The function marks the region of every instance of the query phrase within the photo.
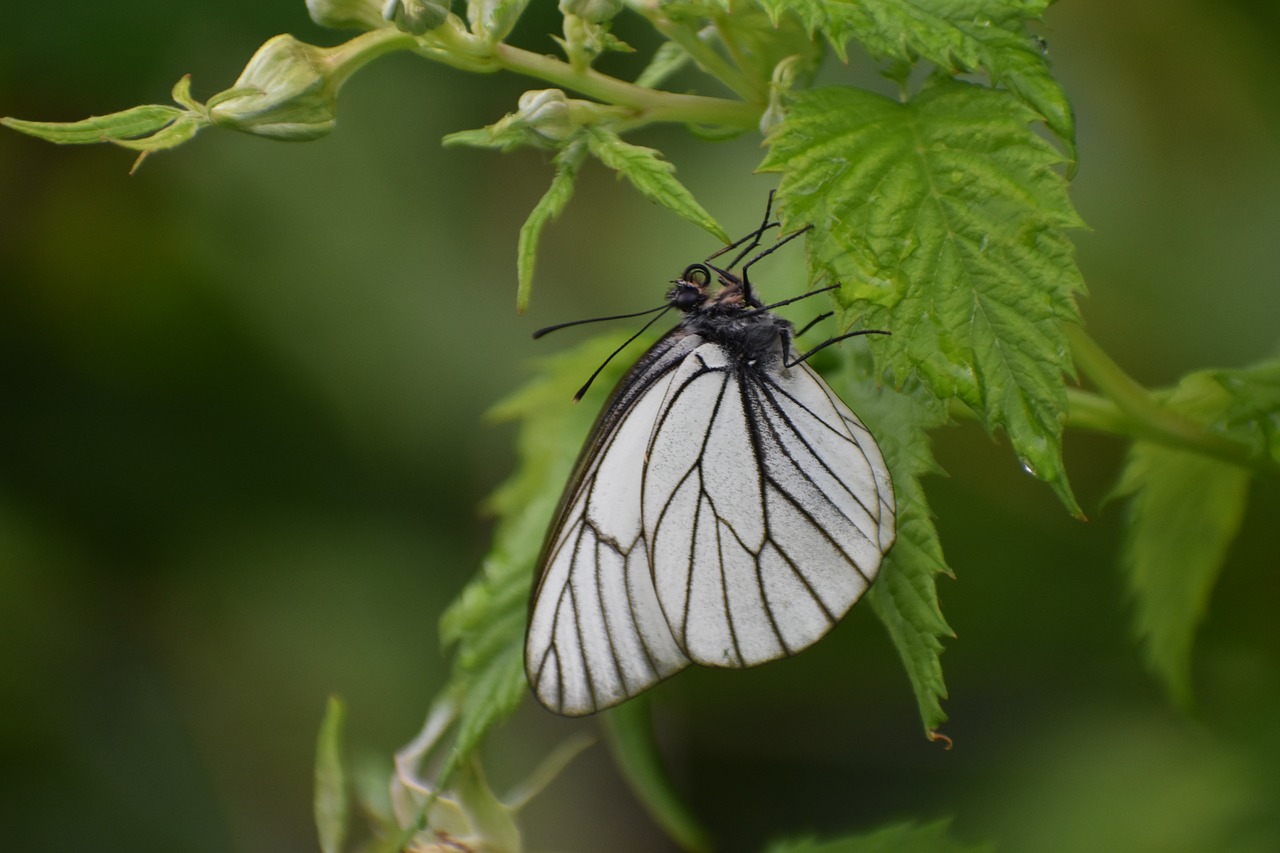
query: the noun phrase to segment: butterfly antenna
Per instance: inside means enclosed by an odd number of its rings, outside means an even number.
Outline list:
[[[597,368],[574,396],[574,402],[579,402],[599,375],[612,359],[620,353],[633,342],[658,320],[672,305],[667,305],[662,308],[660,313],[649,321],[608,356]]]
[[[664,305],[655,308],[633,313],[577,320],[557,324],[541,328],[532,333],[532,338],[536,340],[545,335],[558,330],[579,325],[613,320],[634,318],[657,312],[664,311],[671,306]]]
[[[764,217],[759,227],[734,243],[727,246],[713,254],[705,260],[709,261],[749,241],[749,245],[741,249],[726,266],[729,270],[736,267],[742,260],[759,246],[765,232],[772,228],[780,226],[779,222],[771,222],[770,218],[773,204],[774,193],[771,189],[769,193]]]
[[[812,229],[813,225],[806,226],[781,238],[773,245],[755,255],[743,265],[741,275],[744,294],[748,302],[758,308],[764,307],[754,295],[749,281],[748,270],[754,264]]]

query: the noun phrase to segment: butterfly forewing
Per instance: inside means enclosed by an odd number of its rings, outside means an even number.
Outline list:
[[[870,585],[893,538],[893,495],[880,453],[861,424],[815,373],[805,366],[766,368],[734,358],[716,343],[705,343],[684,361],[673,377],[650,440],[641,509],[658,599],[676,641],[691,660],[709,666],[746,667],[795,653],[824,636]]]

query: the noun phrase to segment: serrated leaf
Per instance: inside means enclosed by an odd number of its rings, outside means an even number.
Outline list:
[[[329,697],[317,740],[314,774],[314,816],[322,853],[340,853],[348,831],[348,804],[345,777],[342,761],[342,735],[346,708],[338,697]]]
[[[534,143],[526,127],[500,121],[484,128],[470,129],[446,134],[442,139],[442,145],[446,147],[459,146],[494,149],[505,152]]]
[[[936,738],[936,730],[947,718],[940,704],[947,694],[941,666],[942,640],[953,636],[937,600],[936,579],[939,574],[950,575],[920,478],[940,471],[932,455],[928,432],[947,421],[945,407],[912,377],[898,391],[877,382],[870,358],[864,355],[831,380],[876,437],[892,474],[898,511],[897,539],[867,599],[888,632],[908,674],[927,737]]]
[[[1074,117],[1064,91],[1051,74],[1045,54],[1027,29],[1027,22],[1041,18],[1050,0],[759,0],[775,16],[786,10],[793,11],[811,31],[821,31],[844,60],[847,41],[857,39],[873,57],[903,63],[923,57],[949,73],[987,72],[994,85],[1003,86],[1033,108],[1063,142],[1071,159],[1075,158]]]
[[[991,430],[1004,429],[1024,467],[1051,485],[1069,510],[1079,515],[1061,460],[1061,429],[1066,410],[1065,374],[1073,372],[1064,327],[1079,320],[1073,296],[1084,288],[1064,229],[1082,225],[1067,196],[1060,152],[1030,129],[1031,111],[1006,93],[947,80],[904,103],[853,88],[824,88],[798,95],[787,118],[767,137],[770,151],[760,169],[783,173],[777,196],[789,226],[814,225],[808,244],[814,268],[839,282],[846,317],[895,333],[877,352],[885,355],[899,379],[916,370],[939,398],[961,398]]]
[[[95,116],[73,122],[40,122],[9,118],[0,118],[0,123],[14,130],[58,144],[90,144],[112,141],[119,142],[149,135],[164,129],[186,113],[182,110],[168,105],[145,105],[102,116]]]
[[[621,342],[618,337],[605,337],[546,360],[539,376],[491,411],[491,419],[501,422],[517,421],[520,425],[516,442],[520,462],[518,470],[496,490],[487,505],[497,518],[492,546],[480,571],[441,617],[442,644],[455,647],[454,664],[445,692],[455,697],[459,709],[456,741],[440,777],[442,786],[450,775],[474,751],[488,731],[511,714],[528,692],[523,663],[523,643],[533,568],[548,525],[578,453],[579,447],[595,416],[595,404],[574,405],[572,397],[587,375]],[[619,379],[625,365],[612,362],[600,378],[601,384]]]
[[[996,849],[994,844],[970,844],[957,841],[950,835],[950,821],[944,820],[922,825],[907,823],[892,825],[870,832],[827,841],[808,839],[775,842],[767,848],[767,853],[898,853],[905,850],[914,853],[991,853]]]
[[[1189,451],[1135,441],[1114,494],[1131,496],[1126,522],[1123,563],[1136,606],[1136,631],[1144,646],[1149,667],[1163,681],[1174,700],[1185,707],[1191,705],[1191,654],[1195,633],[1206,612],[1211,594],[1243,517],[1251,475],[1249,470]],[[1185,377],[1163,404],[1220,432],[1262,438],[1280,417],[1280,371],[1274,363],[1247,370],[1196,372]]]
[[[586,151],[581,142],[572,142],[555,156],[556,173],[549,188],[532,210],[520,230],[517,255],[518,275],[517,308],[519,313],[524,313],[530,297],[539,239],[543,228],[549,221],[558,217],[572,197],[579,168],[585,158]]]
[[[670,210],[728,243],[730,239],[725,231],[674,176],[675,168],[670,162],[663,160],[657,150],[627,143],[613,132],[601,127],[589,127],[584,131],[591,153],[605,165],[623,176],[646,197]]]

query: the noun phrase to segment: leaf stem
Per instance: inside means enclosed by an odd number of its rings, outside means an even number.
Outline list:
[[[578,70],[568,63],[551,56],[536,53],[506,44],[498,44],[493,47],[495,63],[504,69],[534,77],[608,103],[629,108],[640,113],[638,117],[648,122],[672,122],[696,124],[710,124],[747,129],[755,128],[764,109],[759,105],[723,98],[665,92],[642,87],[601,73],[591,68]]]
[[[1204,425],[1162,405],[1158,399],[1122,370],[1082,328],[1073,324],[1066,328],[1075,363],[1101,393],[1102,398],[1078,390],[1069,392],[1071,424],[1086,428],[1129,435],[1135,438],[1196,452],[1273,476],[1280,476],[1280,467],[1269,459],[1259,458],[1250,446],[1214,432]]]

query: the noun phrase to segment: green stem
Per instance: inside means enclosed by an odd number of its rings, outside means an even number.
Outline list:
[[[763,107],[740,101],[704,96],[670,93],[642,87],[601,73],[591,68],[578,70],[560,59],[504,44],[498,44],[493,47],[495,63],[504,69],[534,77],[607,103],[629,108],[641,114],[637,117],[650,122],[670,122],[719,125],[749,129],[758,126]]]
[[[356,71],[372,61],[386,54],[404,50],[414,50],[417,46],[417,40],[411,35],[392,28],[384,28],[364,33],[333,49],[330,58],[331,67],[329,74],[335,85],[339,86]]]
[[[1067,332],[1075,363],[1102,394],[1101,398],[1077,391],[1070,394],[1072,425],[1129,435],[1135,438],[1192,451],[1274,476],[1280,476],[1280,467],[1270,460],[1258,457],[1250,446],[1213,432],[1204,425],[1164,406],[1149,392],[1122,370],[1079,326],[1068,325]]]

